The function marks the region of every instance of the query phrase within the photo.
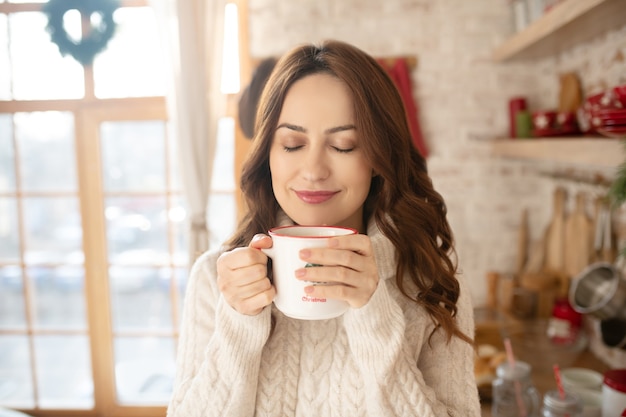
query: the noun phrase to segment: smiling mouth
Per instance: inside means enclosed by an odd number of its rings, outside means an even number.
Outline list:
[[[295,193],[298,197],[300,199],[306,203],[313,204],[320,204],[325,202],[329,200],[339,192],[336,191],[295,191]]]

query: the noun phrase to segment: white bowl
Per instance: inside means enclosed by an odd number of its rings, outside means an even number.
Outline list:
[[[600,373],[590,369],[584,368],[567,368],[562,370],[561,371],[561,377],[563,385],[565,389],[571,388],[572,390],[581,389],[579,388],[601,391],[603,380],[603,375]]]

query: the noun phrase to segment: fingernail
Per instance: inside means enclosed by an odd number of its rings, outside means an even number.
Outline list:
[[[328,238],[327,245],[329,247],[337,247],[339,243],[338,243],[337,239],[331,239],[333,238],[329,239]]]
[[[309,294],[313,293],[314,289],[314,287],[312,286],[306,286],[304,289],[305,293]]]
[[[297,269],[295,272],[295,276],[298,277],[302,277],[306,275],[306,270],[304,269]]]
[[[256,241],[260,240],[266,236],[262,234],[258,234],[253,236],[252,241]]]
[[[306,259],[310,257],[311,255],[311,251],[308,249],[304,249],[300,251],[300,258],[302,259]]]

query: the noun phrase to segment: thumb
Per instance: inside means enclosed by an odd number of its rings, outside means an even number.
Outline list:
[[[263,234],[256,234],[252,239],[249,245],[250,248],[264,249],[271,248],[273,245],[272,239],[267,235]]]

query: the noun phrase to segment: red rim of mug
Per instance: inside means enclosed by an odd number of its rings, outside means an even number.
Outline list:
[[[325,226],[290,225],[286,226],[281,226],[272,228],[268,232],[270,236],[278,236],[298,238],[327,238],[345,235],[358,234],[357,230],[353,228],[337,226]],[[310,236],[295,236],[283,233],[281,233],[281,230],[288,229],[292,229],[295,228],[302,228],[306,229],[321,228],[333,229],[346,230],[352,232],[339,235],[337,234],[314,235]]]

